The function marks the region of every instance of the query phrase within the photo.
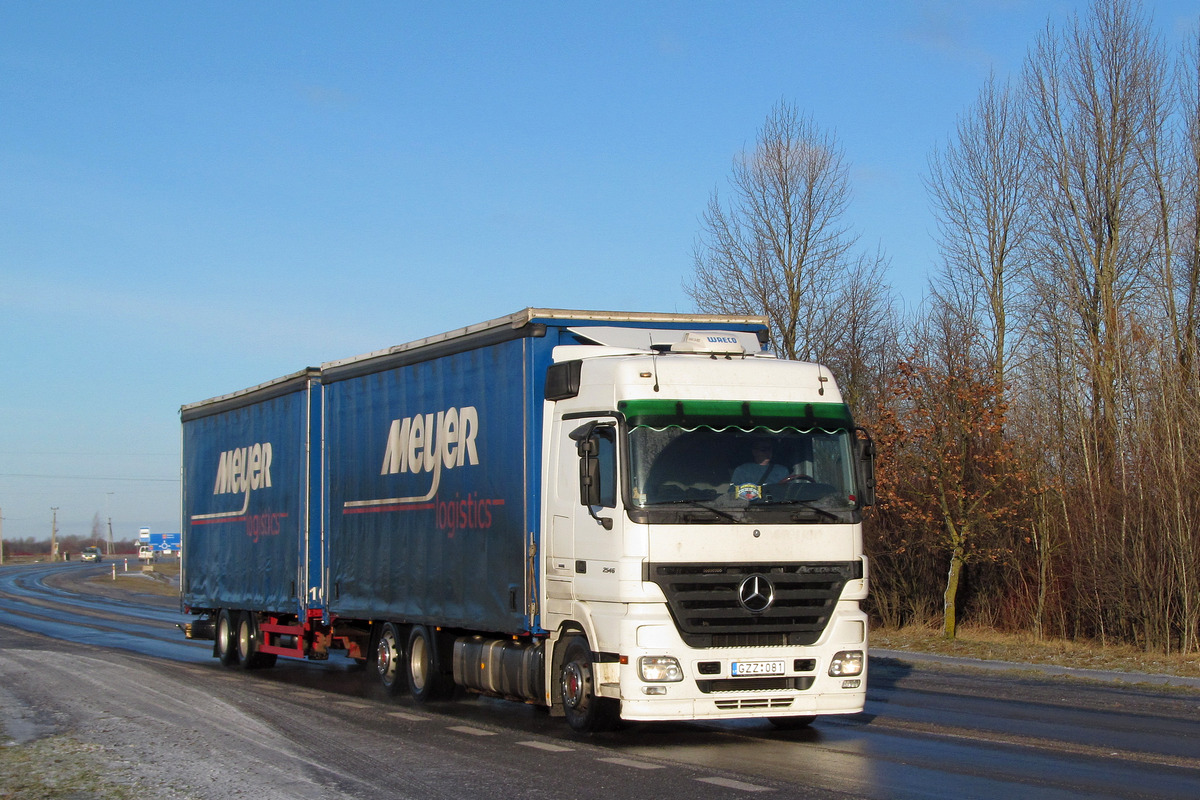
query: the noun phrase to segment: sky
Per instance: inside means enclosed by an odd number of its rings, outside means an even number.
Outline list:
[[[60,535],[89,535],[96,519],[118,539],[179,530],[179,407],[301,370],[534,307],[676,312],[696,310],[685,290],[705,207],[778,102],[793,104],[841,142],[854,198],[846,218],[864,249],[889,259],[888,280],[904,305],[919,304],[936,258],[935,225],[923,184],[931,149],[945,143],[989,76],[1014,77],[1039,33],[1087,10],[1086,2],[1048,0],[568,2],[25,2],[0,0],[0,529],[3,539],[48,538],[54,518]],[[1145,0],[1158,32],[1175,47],[1196,29],[1200,14],[1194,0]]]

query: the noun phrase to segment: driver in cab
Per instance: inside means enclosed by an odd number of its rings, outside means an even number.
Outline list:
[[[746,500],[754,500],[761,499],[763,495],[763,486],[784,482],[791,473],[787,468],[772,461],[773,445],[770,439],[763,438],[754,440],[751,448],[752,460],[737,467],[732,474],[731,482],[735,498]]]

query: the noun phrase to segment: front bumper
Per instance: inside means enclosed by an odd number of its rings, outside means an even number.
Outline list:
[[[640,618],[637,612],[613,621],[620,632],[622,662],[597,663],[600,694],[621,699],[621,718],[638,721],[827,715],[860,713],[864,708],[867,682],[867,619],[855,602],[840,602],[821,638],[811,646],[691,648],[684,643],[670,620],[652,619],[653,611],[646,607],[647,616]],[[638,659],[642,656],[672,656],[678,659],[684,679],[674,682],[646,682],[638,674]],[[751,661],[783,662],[783,673],[769,678],[739,678],[732,675],[732,663]],[[830,676],[828,670],[836,652],[863,651],[863,672],[850,676]]]

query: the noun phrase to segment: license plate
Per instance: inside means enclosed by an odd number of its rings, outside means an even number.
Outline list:
[[[749,662],[732,662],[732,675],[735,677],[773,675],[783,675],[785,671],[785,661],[753,661]]]

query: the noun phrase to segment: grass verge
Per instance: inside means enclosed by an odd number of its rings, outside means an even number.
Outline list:
[[[943,638],[940,631],[924,626],[912,626],[901,629],[876,629],[871,632],[870,644],[873,648],[1022,663],[1046,664],[1067,667],[1200,678],[1200,653],[1182,654],[1147,653],[1131,646],[1105,644],[1093,641],[1072,641],[1060,639],[1037,639],[1032,634],[999,632],[991,629],[966,626],[960,627],[957,638],[950,640]]]
[[[127,572],[124,568],[124,564],[116,561],[116,571],[106,571],[90,578],[89,582],[103,588],[111,587],[138,593],[175,597],[179,596],[179,561],[156,562],[149,571],[144,571],[142,565],[134,560]]]
[[[26,743],[0,746],[0,800],[60,800],[64,798],[87,798],[91,800],[133,800],[138,796],[133,787],[115,782],[105,774],[108,769],[101,746],[83,743],[66,736],[53,736]]]

